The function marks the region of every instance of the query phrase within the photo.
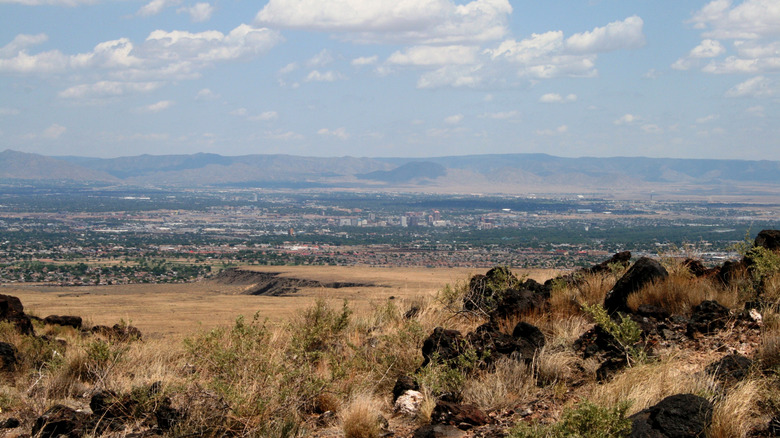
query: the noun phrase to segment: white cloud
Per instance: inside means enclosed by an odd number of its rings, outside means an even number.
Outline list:
[[[312,68],[319,67],[323,67],[332,63],[335,60],[329,50],[324,49],[316,55],[311,58],[306,62],[306,66]]]
[[[564,40],[563,31],[551,31],[540,34],[534,34],[520,41],[506,40],[493,49],[489,49],[484,52],[494,61],[503,59],[519,66],[518,75],[525,76],[542,79],[564,76],[583,77],[592,77],[596,75],[595,62],[599,53],[616,50],[638,48],[644,44],[643,23],[640,17],[633,16],[621,21],[611,23],[604,27],[595,28],[593,31],[576,34]]]
[[[447,65],[472,64],[476,62],[479,47],[473,46],[451,45],[449,46],[416,46],[405,49],[403,52],[397,51],[390,56],[387,61],[389,64],[402,65],[428,66]]]
[[[231,111],[230,110],[229,114],[235,116],[244,117],[248,115],[248,111],[247,109],[242,107]]]
[[[0,57],[4,58],[13,56],[29,47],[41,44],[48,40],[48,36],[42,33],[33,35],[25,34],[19,34],[8,44],[0,48]]]
[[[700,10],[696,12],[691,20],[695,28],[705,30],[704,36],[711,38],[734,39],[756,39],[764,37],[780,35],[780,4],[775,0],[746,0],[733,7],[731,0],[716,0],[710,2]]]
[[[417,88],[433,88],[449,86],[452,87],[475,87],[484,81],[480,71],[483,66],[479,65],[476,66],[445,66],[433,71],[424,73],[419,79],[417,83]]]
[[[137,83],[129,82],[102,81],[91,84],[83,84],[74,86],[66,89],[58,93],[58,97],[70,99],[91,98],[114,97],[134,93],[144,93],[153,91],[164,85],[160,82],[141,82]]]
[[[49,139],[56,139],[58,138],[67,131],[67,128],[61,125],[57,124],[53,124],[45,129],[41,135],[42,138]]]
[[[453,125],[458,124],[465,118],[462,114],[455,114],[457,115],[452,115],[445,118],[444,121],[447,124]]]
[[[342,38],[360,42],[382,42],[451,43],[485,41],[500,39],[508,32],[506,20],[513,9],[508,0],[474,0],[465,4],[457,4],[451,0],[390,1],[382,0],[335,0],[326,2],[319,0],[270,0],[256,16],[256,22],[267,26],[321,31],[340,34]]]
[[[538,130],[537,129],[536,134],[542,136],[551,136],[560,135],[565,133],[568,132],[568,126],[566,125],[561,125],[554,129],[550,129]]]
[[[498,120],[505,120],[517,118],[521,115],[516,109],[511,111],[501,112],[490,113],[486,113],[480,116],[480,118],[486,118]]]
[[[211,17],[215,9],[213,6],[208,3],[200,2],[194,5],[187,7],[180,8],[177,12],[190,14],[191,21],[198,23],[208,21]]]
[[[137,15],[144,16],[151,16],[159,14],[164,8],[174,6],[180,4],[182,0],[152,0],[143,6],[137,11]]]
[[[726,52],[726,48],[718,41],[710,39],[705,39],[697,46],[690,51],[686,56],[679,59],[670,66],[674,69],[681,70],[687,70],[698,65],[698,60],[708,58],[714,58],[720,56]]]
[[[356,58],[351,61],[351,65],[358,67],[363,66],[371,65],[375,65],[378,61],[378,56],[374,55],[375,56],[367,57],[360,57]]]
[[[577,96],[574,94],[570,94],[565,97],[559,94],[555,93],[548,93],[540,96],[539,102],[544,103],[554,103],[573,102],[577,100]]]
[[[341,140],[346,140],[350,138],[350,135],[343,126],[334,130],[326,129],[328,128],[323,128],[317,131],[317,134],[324,136],[329,136],[337,138]]]
[[[317,70],[312,70],[307,76],[305,80],[308,82],[336,82],[334,81],[345,79],[343,75],[335,71],[331,71],[321,72]]]
[[[598,27],[589,32],[578,33],[573,35],[566,40],[566,46],[567,50],[573,53],[584,54],[589,54],[613,51],[623,49],[635,49],[644,46],[645,42],[645,38],[643,32],[643,20],[639,17],[635,15],[621,21],[617,21],[610,23],[603,27]]]
[[[641,118],[635,115],[629,114],[628,113],[613,121],[614,125],[626,125],[634,123],[640,120],[641,120]]]
[[[726,97],[748,97],[761,98],[770,97],[778,94],[779,89],[777,81],[762,76],[757,76],[738,84],[726,92]]]
[[[211,90],[207,88],[206,88],[199,90],[195,98],[196,100],[203,101],[215,100],[215,99],[219,98],[219,95],[215,93]]]
[[[720,117],[717,115],[711,114],[706,116],[702,117],[696,119],[696,123],[701,124],[708,123],[718,119]]]
[[[145,112],[154,113],[160,112],[171,107],[174,103],[173,101],[163,100],[147,106],[141,107],[141,111]]]
[[[278,118],[278,113],[275,111],[266,111],[254,116],[249,116],[248,119],[254,121],[267,121],[274,120]]]
[[[761,105],[758,105],[747,108],[746,111],[747,113],[755,117],[757,117],[762,118],[766,116],[765,113],[765,107]]]
[[[254,28],[243,23],[226,35],[218,31],[208,31],[197,33],[192,33],[184,31],[173,31],[169,32],[158,30],[151,32],[144,44],[144,50],[152,57],[158,59],[175,59],[206,63],[236,59],[261,54],[280,42],[281,38],[279,34],[268,29]]]
[[[653,134],[661,134],[664,132],[662,128],[655,124],[646,124],[641,126],[642,131],[646,133]]]

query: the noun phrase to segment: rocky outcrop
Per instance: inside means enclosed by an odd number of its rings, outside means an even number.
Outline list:
[[[34,331],[31,320],[24,312],[23,306],[18,297],[6,295],[0,295],[0,321],[7,321],[13,323],[21,334],[28,335],[34,335]]]
[[[4,342],[0,342],[0,370],[7,371],[13,371],[17,364],[18,358],[18,353],[16,347],[12,344]]]
[[[78,316],[68,316],[50,315],[43,319],[44,324],[52,325],[69,326],[74,328],[80,330],[82,326],[82,318]]]
[[[654,282],[662,281],[668,277],[668,272],[661,264],[654,260],[647,257],[642,257],[634,263],[624,275],[618,280],[613,288],[608,292],[604,302],[604,306],[608,313],[613,314],[617,312],[631,313],[627,303],[628,296],[638,291],[643,287]]]
[[[242,293],[250,295],[281,296],[297,292],[302,288],[327,288],[336,289],[348,287],[372,287],[376,285],[367,283],[345,282],[322,282],[315,280],[284,277],[279,272],[264,272],[248,270],[236,268],[230,268],[222,271],[214,277],[214,281],[224,284],[233,284],[248,285],[247,289]]]
[[[434,357],[443,362],[450,362],[458,357],[465,351],[466,345],[465,340],[460,332],[456,330],[448,330],[441,327],[436,327],[431,335],[423,341],[422,352],[424,360],[421,366],[424,367],[429,364]]]
[[[703,436],[712,419],[713,406],[707,399],[691,394],[679,394],[667,397],[657,404],[629,417],[632,421],[632,438],[694,438]]]
[[[35,420],[32,430],[32,436],[39,438],[62,438],[62,436],[70,438],[78,438],[86,435],[88,431],[86,426],[89,418],[89,414],[84,412],[78,411],[66,406],[58,404],[50,408]]]
[[[431,420],[432,424],[441,424],[455,426],[463,430],[467,430],[477,426],[481,426],[489,423],[490,419],[487,415],[474,405],[455,403],[439,400],[436,405],[431,416]]]
[[[716,301],[712,300],[707,300],[694,307],[688,324],[687,333],[691,338],[698,334],[710,334],[718,330],[723,328],[728,320],[730,314],[729,309],[723,306]]]

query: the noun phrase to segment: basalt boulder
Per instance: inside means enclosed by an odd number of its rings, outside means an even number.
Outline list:
[[[657,261],[647,257],[642,257],[634,263],[624,275],[617,281],[615,285],[608,293],[604,302],[604,306],[608,313],[613,314],[617,312],[630,313],[630,309],[627,304],[628,297],[645,286],[654,282],[665,280],[668,276],[667,270]]]
[[[82,328],[82,318],[78,316],[56,315],[50,315],[43,319],[44,324],[52,325],[69,326],[74,328],[78,330]]]
[[[692,314],[687,329],[688,336],[693,337],[697,334],[710,334],[726,326],[730,314],[729,309],[723,306],[716,301],[712,300],[705,300],[693,308]]]
[[[631,438],[690,438],[703,437],[706,430],[711,422],[713,410],[713,406],[707,399],[691,394],[678,394],[667,397],[657,404],[629,417],[632,422]]]
[[[7,295],[0,295],[0,321],[7,321],[13,323],[20,333],[26,335],[34,335],[34,330],[30,319],[24,312],[24,308],[18,297]]]
[[[431,335],[423,341],[422,352],[424,360],[421,366],[423,367],[429,364],[434,357],[441,361],[451,363],[466,350],[466,342],[462,334],[456,330],[448,330],[441,327],[436,327]]]

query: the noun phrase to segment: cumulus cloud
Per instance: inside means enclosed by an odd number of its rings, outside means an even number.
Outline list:
[[[306,78],[306,82],[336,82],[334,81],[345,79],[343,75],[335,71],[329,71],[321,72],[317,70],[313,70],[308,74]]]
[[[706,58],[714,58],[723,55],[726,51],[726,49],[719,41],[710,39],[705,39],[697,46],[690,51],[686,56],[679,59],[672,65],[672,68],[679,70],[687,70],[698,65],[698,60]]]
[[[311,58],[306,62],[306,66],[311,68],[318,67],[323,67],[329,65],[335,60],[329,50],[324,49]]]
[[[215,100],[215,99],[219,98],[219,95],[215,93],[211,90],[207,88],[206,88],[199,90],[195,98],[196,100],[203,101]]]
[[[47,139],[53,140],[58,138],[67,131],[67,128],[61,125],[57,124],[53,124],[47,128],[42,132],[41,137]]]
[[[726,92],[726,97],[747,97],[762,98],[771,97],[779,93],[778,82],[763,76],[757,76],[738,84]]]
[[[256,16],[256,22],[266,26],[320,31],[338,34],[344,39],[359,42],[382,42],[453,43],[497,40],[507,34],[507,17],[513,10],[508,0],[474,0],[465,4],[457,4],[451,0],[426,0],[393,2],[384,0],[336,0],[325,2],[318,0],[270,0]]]
[[[178,12],[183,13],[189,14],[192,21],[197,23],[202,22],[208,21],[211,17],[214,11],[214,7],[208,3],[201,2],[189,7],[184,7],[179,9]]]
[[[249,116],[248,119],[254,121],[267,121],[274,120],[278,118],[278,113],[275,111],[265,111],[253,116]]]
[[[447,124],[453,125],[458,124],[463,120],[464,116],[461,114],[455,114],[457,115],[452,115],[445,118],[444,121]]]
[[[518,75],[542,79],[564,76],[591,77],[596,75],[595,62],[599,53],[617,50],[638,48],[644,45],[643,22],[641,18],[633,16],[621,21],[614,22],[602,27],[598,27],[589,32],[575,34],[564,40],[563,31],[551,31],[540,34],[533,34],[529,37],[519,41],[513,39],[505,40],[495,48],[484,51],[493,60],[506,60],[519,66]]]
[[[655,124],[646,124],[641,126],[642,131],[649,134],[661,134],[664,132],[662,128]]]
[[[161,11],[167,7],[175,6],[181,3],[181,0],[152,0],[143,6],[137,11],[137,15],[142,16],[151,16],[159,14]]]
[[[481,84],[484,79],[481,73],[482,65],[474,66],[444,66],[433,71],[422,74],[417,83],[417,87],[422,89],[443,87],[447,86],[456,88],[461,87],[475,87]]]
[[[574,94],[570,94],[565,97],[559,94],[555,93],[548,93],[540,96],[539,102],[544,103],[556,103],[573,102],[577,100],[577,96]]]
[[[746,0],[733,7],[731,0],[714,0],[695,13],[691,20],[695,28],[704,30],[704,36],[711,38],[734,39],[755,39],[770,36],[780,36],[780,7],[775,0]]]
[[[360,57],[356,58],[351,61],[351,65],[358,67],[363,66],[373,65],[377,64],[378,60],[378,56],[374,55],[375,56],[365,57]]]
[[[269,139],[275,140],[288,141],[292,141],[303,140],[305,137],[302,135],[293,131],[269,131],[265,133],[265,137]]]
[[[350,135],[343,126],[334,130],[326,129],[328,128],[323,128],[317,131],[317,134],[324,136],[334,137],[342,140],[346,140],[350,138]]]
[[[164,85],[160,82],[128,82],[106,81],[101,81],[93,84],[82,84],[70,87],[58,93],[59,97],[69,99],[91,98],[114,97],[121,96],[126,94],[145,93],[153,91]]]
[[[157,113],[169,108],[175,103],[168,100],[163,100],[147,106],[142,107],[141,110],[143,112],[153,113]]]
[[[390,56],[387,61],[390,64],[424,66],[472,64],[476,61],[479,47],[473,46],[451,45],[449,46],[416,46],[408,48],[403,51],[397,51]]]
[[[696,119],[696,123],[701,124],[703,124],[711,122],[718,119],[720,117],[717,115],[712,114],[702,117]]]
[[[626,125],[634,123],[640,120],[641,120],[641,118],[635,115],[629,114],[628,113],[613,121],[614,125]]]
[[[637,16],[631,16],[622,21],[617,21],[610,23],[603,27],[594,28],[592,31],[575,34],[570,37],[566,40],[566,46],[569,51],[573,53],[587,54],[606,52],[622,49],[635,49],[644,46],[645,42],[645,38],[643,32],[643,20]]]

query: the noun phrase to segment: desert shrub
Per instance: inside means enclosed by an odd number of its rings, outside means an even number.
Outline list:
[[[616,347],[620,348],[626,355],[629,365],[636,363],[644,363],[647,359],[646,353],[643,347],[637,345],[641,338],[641,330],[636,322],[626,315],[619,313],[620,322],[614,321],[609,315],[604,307],[599,304],[588,306],[583,306],[583,310],[593,318],[595,323],[611,335],[617,343]]]
[[[451,360],[445,361],[440,358],[437,353],[433,353],[428,364],[424,367],[420,368],[415,374],[415,379],[421,387],[427,390],[436,397],[448,396],[455,399],[461,399],[466,380],[476,369],[481,360],[477,352],[472,348],[467,348],[456,358]]]
[[[602,407],[587,401],[583,401],[574,408],[565,410],[559,422],[549,425],[519,423],[510,432],[510,438],[562,438],[566,437],[581,438],[617,438],[630,436],[631,430],[631,421],[626,418],[626,413],[629,407],[628,403],[620,403],[611,407]]]
[[[341,335],[349,325],[350,316],[352,312],[345,299],[340,312],[331,308],[324,299],[318,299],[313,306],[305,310],[300,314],[298,319],[291,324],[291,347],[293,351],[304,356],[308,361],[316,361],[322,356],[324,352],[333,347]]]

